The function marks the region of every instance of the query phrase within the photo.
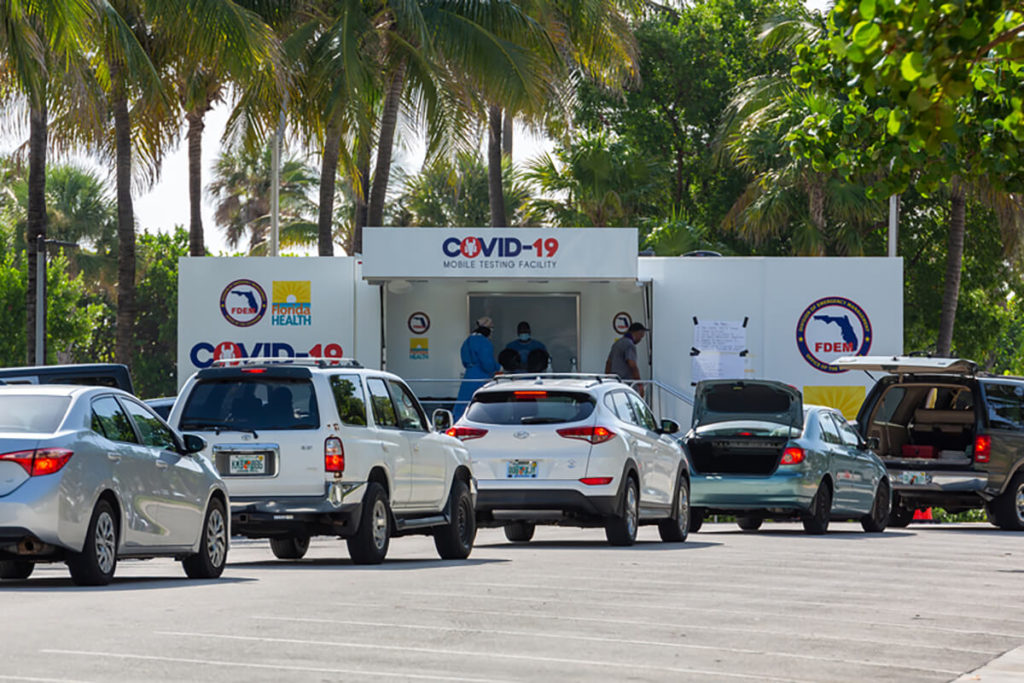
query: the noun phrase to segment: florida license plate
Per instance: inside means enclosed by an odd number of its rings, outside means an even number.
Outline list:
[[[261,454],[257,455],[250,455],[229,455],[229,474],[234,475],[254,475],[266,473],[266,456]]]
[[[904,485],[927,485],[932,482],[932,478],[930,474],[926,472],[902,471],[895,474],[896,483]]]
[[[536,478],[537,462],[533,461],[513,460],[508,463],[507,474],[507,478]]]

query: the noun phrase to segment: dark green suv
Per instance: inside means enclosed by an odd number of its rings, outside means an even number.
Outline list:
[[[877,380],[860,409],[857,420],[860,430],[887,466],[895,497],[889,526],[907,526],[916,508],[941,507],[952,513],[984,507],[991,523],[1003,529],[1024,531],[1024,378],[979,374],[975,362],[960,359],[870,356],[841,358],[834,363],[846,369],[889,373]]]

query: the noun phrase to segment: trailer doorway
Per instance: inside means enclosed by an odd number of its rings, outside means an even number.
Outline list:
[[[532,337],[545,345],[550,356],[552,372],[578,372],[580,364],[580,297],[578,293],[517,293],[471,292],[468,296],[468,328],[472,328],[474,321],[486,315],[494,321],[494,329],[491,337],[496,353],[501,351],[509,343],[517,338],[517,326],[522,320],[530,324]]]

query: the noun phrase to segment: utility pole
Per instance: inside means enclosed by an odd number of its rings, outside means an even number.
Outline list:
[[[34,365],[46,365],[46,318],[47,314],[46,287],[46,275],[47,271],[46,258],[48,245],[78,248],[79,244],[53,239],[47,239],[41,233],[37,238],[36,263],[37,267],[36,276],[36,303]]]

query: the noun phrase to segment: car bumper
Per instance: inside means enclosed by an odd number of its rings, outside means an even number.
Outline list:
[[[818,478],[803,472],[778,472],[769,476],[737,475],[709,475],[693,474],[691,478],[691,506],[719,510],[761,510],[768,509],[791,510],[808,510],[818,487]]]
[[[235,497],[231,499],[231,525],[233,533],[251,538],[300,537],[323,535],[346,537],[353,535],[358,527],[362,508],[361,496],[340,495],[328,486],[326,495],[318,496],[247,497]],[[360,491],[366,487],[359,484]]]
[[[555,521],[559,518],[603,519],[618,513],[619,481],[613,480],[611,484],[600,486],[589,486],[573,480],[527,481],[518,482],[507,480],[479,480],[476,510],[481,523],[496,523],[516,519],[531,519],[539,521]]]
[[[982,471],[897,470],[889,470],[889,476],[893,491],[905,500],[938,505],[959,501],[969,504],[973,501],[976,505],[979,500],[989,500],[999,493],[998,487],[990,486],[989,473]]]
[[[78,526],[68,521],[62,521],[62,491],[60,474],[30,478],[15,490],[0,498],[0,550],[7,548],[26,538],[34,538],[47,544],[64,547],[73,550],[80,550],[82,533],[77,533]]]

